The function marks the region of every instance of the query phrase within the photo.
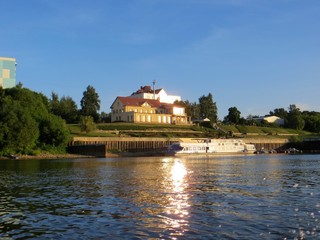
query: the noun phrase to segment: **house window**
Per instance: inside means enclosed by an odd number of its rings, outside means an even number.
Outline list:
[[[163,116],[163,123],[166,123],[166,116]]]

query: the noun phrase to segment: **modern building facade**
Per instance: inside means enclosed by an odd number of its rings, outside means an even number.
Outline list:
[[[0,57],[0,87],[3,88],[8,88],[15,87],[16,83],[16,59],[14,58]]]

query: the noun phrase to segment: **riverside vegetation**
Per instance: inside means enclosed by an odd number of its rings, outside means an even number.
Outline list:
[[[77,104],[69,97],[59,98],[57,94],[52,93],[51,100],[41,93],[34,92],[20,85],[9,89],[0,89],[0,157],[14,154],[33,155],[38,155],[46,153],[55,154],[65,154],[67,145],[74,136],[97,137],[151,137],[174,138],[184,137],[193,138],[235,137],[242,137],[289,138],[293,141],[299,141],[304,138],[317,137],[320,130],[320,113],[314,112],[302,112],[292,104],[288,112],[283,109],[275,109],[272,114],[285,118],[286,127],[278,127],[273,124],[253,122],[253,120],[240,118],[240,112],[234,107],[229,109],[229,113],[221,123],[211,124],[207,122],[195,125],[159,125],[124,123],[106,123],[110,115],[103,112],[99,114],[100,104],[99,97],[92,86],[88,86],[81,101],[81,109],[77,109]],[[200,98],[199,103],[189,103],[188,101],[177,103],[185,106],[188,116],[190,111],[199,115],[189,115],[194,119],[216,111],[216,104],[212,100],[212,94]]]

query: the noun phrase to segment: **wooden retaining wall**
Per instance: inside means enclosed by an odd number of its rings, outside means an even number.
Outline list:
[[[95,156],[106,156],[107,152],[128,152],[132,153],[137,152],[153,152],[160,151],[164,150],[167,146],[180,140],[177,138],[136,138],[128,137],[130,138],[120,137],[74,137],[69,147],[69,152],[79,154]],[[257,150],[276,150],[285,148],[286,144],[288,143],[288,139],[275,139],[243,138],[244,142],[249,143],[255,144]]]
[[[106,157],[107,151],[106,145],[104,144],[84,144],[80,145],[72,145],[68,146],[67,150],[68,152],[73,154],[89,156],[100,157]]]
[[[288,143],[289,142],[288,139],[273,139],[255,138],[245,138],[243,139],[245,143],[250,143],[254,144],[257,150],[263,150],[263,149],[268,151],[273,150],[278,150],[286,148],[286,146]]]
[[[102,155],[100,146],[104,146],[104,154],[106,157],[107,152],[127,152],[131,153],[140,152],[152,152],[161,151],[167,148],[167,146],[179,140],[178,139],[156,138],[124,138],[110,137],[106,138],[102,137],[94,137],[90,138],[80,137],[75,137],[71,143],[70,143],[68,148],[70,153],[74,153],[88,155],[94,153],[94,150],[90,150],[96,148],[98,152],[97,155]],[[85,150],[81,150],[82,147]],[[82,151],[83,153],[79,152]]]

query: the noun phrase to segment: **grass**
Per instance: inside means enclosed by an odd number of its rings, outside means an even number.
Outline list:
[[[196,126],[185,125],[145,124],[121,123],[106,123],[102,124],[97,124],[97,127],[95,131],[88,133],[80,132],[80,126],[76,124],[72,124],[68,125],[72,136],[97,137],[115,137],[119,136],[128,137],[161,137],[170,138],[177,137],[198,138],[202,137],[204,138],[225,137],[229,131],[236,135],[240,135],[245,138],[247,134],[251,137],[277,137],[279,138],[290,137],[286,135],[298,135],[301,137],[310,137],[311,133],[303,131],[300,131],[278,127],[263,127],[253,126],[231,125],[220,125],[219,127],[225,131],[225,133],[216,130],[212,128],[207,128]]]

